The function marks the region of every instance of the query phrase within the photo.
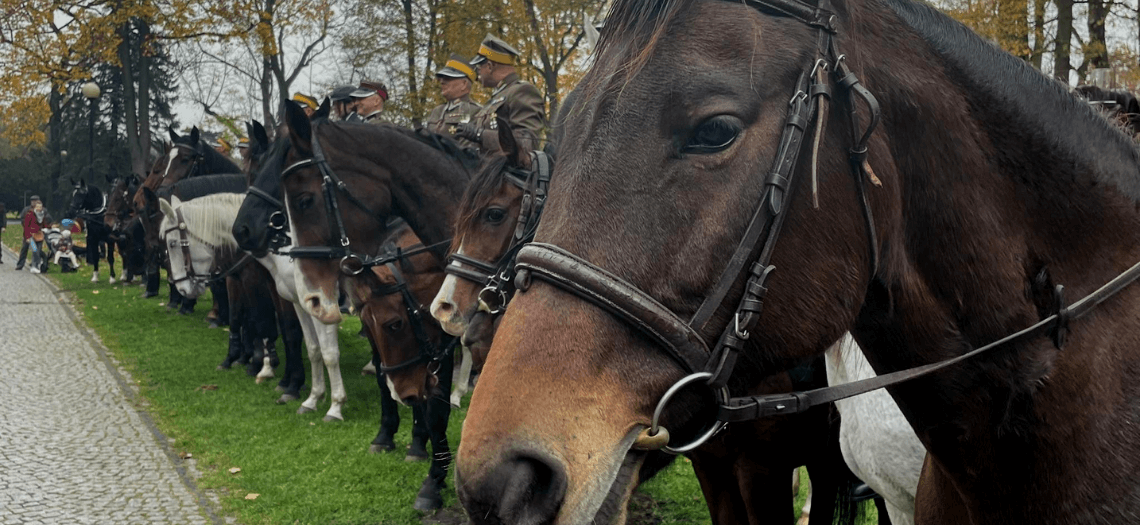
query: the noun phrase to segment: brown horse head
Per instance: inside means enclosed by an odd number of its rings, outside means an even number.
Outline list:
[[[498,118],[499,141],[503,151],[488,158],[467,187],[457,213],[452,252],[495,267],[510,246],[515,234],[526,182],[526,171],[531,169],[531,152],[520,146],[506,121]],[[481,275],[462,276],[450,272],[431,304],[431,313],[450,335],[462,336],[478,308],[478,295],[488,283],[483,271],[476,269]],[[464,263],[458,260],[449,263],[463,269]]]
[[[438,324],[426,314],[422,306],[437,292],[444,277],[442,266],[434,254],[422,252],[383,265],[379,265],[351,280],[352,291],[360,308],[360,316],[380,357],[380,365],[395,399],[405,403],[422,402],[435,393],[438,381],[429,370],[432,355],[438,353],[442,332]],[[390,238],[391,246],[407,250],[422,246],[417,236],[405,225],[394,232]]]
[[[298,258],[300,270],[298,285],[302,306],[324,323],[336,322],[341,318],[336,298],[343,263],[349,254],[358,259],[379,254],[383,241],[383,226],[391,215],[402,216],[425,244],[434,245],[451,238],[451,214],[468,180],[468,168],[459,160],[435,147],[412,131],[394,126],[317,121],[311,122],[300,109],[287,104],[286,135],[291,143],[283,166],[297,166],[281,173],[294,247],[323,250],[318,257],[293,256]],[[314,145],[318,143],[326,163],[323,168],[314,162],[295,164],[314,157]],[[331,176],[325,176],[321,169],[327,169]]]
[[[1090,294],[1140,260],[1140,155],[1131,142],[1058,84],[924,4],[906,0],[826,1],[822,19],[810,19],[815,7],[784,1],[618,0],[565,125],[552,189],[531,254],[565,262],[568,279],[553,275],[553,262],[519,279],[520,289],[505,313],[470,405],[457,462],[458,495],[475,523],[619,523],[643,453],[635,446],[667,390],[695,370],[717,370],[719,359],[695,368],[658,324],[627,310],[631,303],[687,330],[693,347],[713,348],[729,334],[743,341],[731,383],[736,393],[821,352],[850,327],[877,371],[884,373],[955,357],[1032,325],[1059,309],[1055,305]],[[1137,511],[1131,487],[1096,496],[1095,510],[1083,500],[1140,466],[1140,439],[1111,432],[1140,417],[1140,405],[1121,401],[1140,397],[1134,309],[1140,305],[1140,287],[1132,286],[1068,328],[1062,353],[1047,336],[1029,338],[889,390],[931,454],[919,493],[929,522],[966,513],[976,522],[1074,523]],[[707,389],[697,382],[661,405],[660,423],[671,432],[670,444],[689,443],[719,411]],[[830,91],[832,101],[808,118],[788,119],[792,107]],[[753,217],[782,217],[782,229],[764,228],[755,242],[741,243]],[[756,296],[754,322],[731,330],[741,299]],[[767,282],[745,290],[752,263],[765,253]],[[798,153],[792,184],[780,174],[781,149]],[[584,300],[602,284],[636,294]],[[827,90],[806,88],[823,58]],[[866,143],[866,166],[859,146],[873,114],[883,118]],[[727,293],[708,310],[701,305],[720,288]],[[782,142],[792,128],[806,130],[802,140]],[[856,90],[857,84],[875,95],[876,106]],[[744,270],[721,276],[741,259]]]
[[[124,177],[119,177],[113,180],[111,188],[108,194],[107,210],[104,219],[106,225],[112,230],[117,232],[125,229],[135,216],[135,208],[131,198],[137,191],[138,179],[134,174]]]

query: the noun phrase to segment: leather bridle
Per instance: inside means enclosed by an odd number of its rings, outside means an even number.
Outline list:
[[[728,394],[727,384],[738,356],[762,310],[768,277],[776,270],[770,259],[786,217],[804,137],[815,118],[815,138],[812,150],[812,192],[814,198],[816,158],[831,89],[823,72],[830,71],[835,84],[844,92],[854,145],[847,151],[870,246],[870,276],[878,271],[878,249],[873,218],[864,187],[864,181],[880,184],[867,162],[867,143],[879,119],[879,105],[835,50],[836,16],[823,0],[818,8],[796,0],[742,0],[745,4],[768,14],[792,18],[818,30],[819,44],[816,58],[799,77],[771,171],[766,175],[764,191],[754,214],[728,264],[692,318],[687,322],[639,288],[565,249],[546,243],[530,243],[518,250],[516,288],[525,293],[533,279],[540,279],[606,310],[654,340],[688,374],[667,390],[658,403],[649,426],[633,446],[644,451],[660,449],[670,453],[685,453],[701,445],[729,423],[802,412],[810,408],[920,377],[1006,344],[1048,334],[1060,349],[1069,320],[1078,318],[1140,277],[1140,262],[1088,296],[1066,308],[1061,287],[1054,288],[1054,313],[1031,327],[952,359],[855,382],[803,392],[734,398]],[[703,383],[712,389],[719,405],[716,422],[692,443],[670,447],[668,431],[658,421],[672,397],[689,385]],[[711,346],[702,333],[743,273],[746,280],[742,295],[729,322]],[[870,114],[870,122],[861,129],[854,98],[862,99]]]
[[[304,168],[316,167],[321,175],[321,186],[326,215],[332,223],[330,230],[331,237],[337,239],[339,245],[295,247],[278,253],[294,258],[325,259],[340,259],[339,267],[342,272],[348,275],[356,275],[368,268],[386,263],[384,257],[377,258],[351,250],[339,204],[338,194],[342,194],[354,205],[366,212],[368,216],[379,222],[382,215],[373,211],[349,191],[346,184],[336,175],[329,164],[318,139],[318,122],[313,122],[311,133],[311,141],[312,157],[295,162],[284,169],[281,175],[282,183],[289,176]],[[261,190],[251,186],[249,192],[266,200],[281,210],[285,209],[281,201]],[[273,213],[270,217],[270,227],[280,231],[286,222],[284,214]],[[450,239],[424,248],[426,250],[433,250],[449,245]],[[277,224],[273,223],[277,216]],[[381,222],[382,227],[388,227]]]
[[[414,296],[400,268],[411,265],[410,254],[426,252],[426,246],[419,244],[410,247],[405,253],[392,242],[386,242],[381,256],[387,259],[383,264],[388,268],[396,283],[373,289],[372,293],[375,297],[400,293],[409,323],[420,350],[416,357],[392,366],[386,366],[381,362],[379,369],[381,373],[388,374],[414,366],[420,363],[438,363],[454,350],[454,345],[458,338],[454,338],[447,343],[433,344],[427,333],[425,321],[430,315]]]
[[[506,307],[513,289],[516,256],[523,246],[533,241],[545,203],[550,183],[553,160],[544,152],[536,151],[531,154],[532,169],[528,171],[505,166],[505,179],[522,190],[523,194],[515,230],[510,244],[496,262],[490,263],[459,253],[452,253],[443,271],[485,287],[478,294],[479,308],[493,315],[500,314]]]
[[[193,154],[191,165],[183,179],[194,177],[201,171],[201,168],[205,161],[205,156],[200,148],[201,143],[199,140],[199,143],[193,146],[187,144],[173,143],[172,144],[175,149],[185,149],[189,151]],[[165,170],[162,178],[165,179],[168,173]]]
[[[173,278],[173,271],[169,276],[169,281],[173,286],[183,281],[191,281],[206,286],[223,280],[235,274],[253,260],[253,255],[247,252],[226,270],[218,270],[217,265],[217,260],[215,255],[214,267],[211,269],[209,277],[197,274],[194,270],[190,250],[190,239],[193,235],[189,231],[182,214],[181,208],[176,208],[175,213],[175,225],[163,231],[165,238],[170,239],[170,232],[178,231],[178,246],[183,256],[184,276],[179,278]],[[217,253],[217,247],[197,237],[198,241]]]

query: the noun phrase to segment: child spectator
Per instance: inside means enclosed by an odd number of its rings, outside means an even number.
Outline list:
[[[72,249],[72,232],[68,229],[64,229],[55,252],[54,263],[60,265],[61,273],[75,272],[78,267],[78,259]],[[64,259],[64,263],[61,263],[61,259]]]

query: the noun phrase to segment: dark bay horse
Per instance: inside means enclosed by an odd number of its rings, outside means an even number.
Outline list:
[[[412,406],[416,420],[426,422],[432,448],[429,472],[418,493],[413,506],[421,511],[442,508],[441,490],[444,486],[451,455],[446,433],[451,410],[449,399],[454,361],[453,337],[446,335],[422,306],[436,294],[444,277],[442,264],[436,256],[426,251],[414,252],[424,246],[404,223],[391,229],[383,253],[392,257],[392,261],[377,266],[353,279],[349,286],[374,352],[378,370],[387,382],[392,397]],[[397,253],[397,248],[410,252],[405,256]]]
[[[105,219],[108,203],[107,197],[102,190],[93,185],[89,186],[83,179],[76,180],[71,179],[74,189],[69,206],[65,214],[65,218],[82,219],[86,227],[87,250],[85,255],[87,263],[92,267],[93,271],[91,282],[97,282],[99,278],[99,259],[105,255],[109,271],[109,282],[113,285],[116,281],[114,262],[115,263],[114,251],[117,246],[111,236],[111,229],[106,226]]]
[[[529,240],[525,232],[537,224],[549,174],[542,176],[536,157],[518,149],[506,121],[499,121],[499,142],[505,155],[490,157],[469,185],[457,214],[455,250],[463,255],[448,262],[447,277],[432,305],[432,311],[451,334],[463,336],[463,344],[470,347],[475,369],[482,369],[504,304],[486,302],[507,301],[513,296],[514,267],[511,259],[516,243]],[[706,445],[688,453],[708,504],[714,524],[763,523],[785,517],[790,503],[786,488],[790,471],[807,464],[813,487],[811,523],[832,523],[838,493],[849,489],[850,478],[839,449],[836,413],[825,405],[804,414],[736,425],[718,435]],[[827,382],[822,364],[814,368],[773,375],[751,393],[763,394],[826,386]],[[484,292],[491,277],[503,280],[502,294]],[[427,371],[412,369],[393,373],[393,381],[407,380],[401,375]],[[838,514],[851,518],[852,509],[844,507]],[[520,220],[525,197],[528,216]]]
[[[451,215],[477,163],[447,139],[395,126],[329,122],[315,114],[312,122],[298,109],[287,103],[286,132],[289,141],[281,179],[287,204],[293,246],[321,252],[311,257],[292,250],[291,255],[298,258],[304,277],[299,285],[304,307],[321,322],[332,323],[341,319],[337,300],[343,255],[377,255],[383,241],[383,228],[390,216],[404,217],[420,239],[427,245],[441,245],[435,250],[441,257],[445,250],[440,242],[451,238]],[[256,254],[269,248],[269,216],[279,211],[274,203],[252,194],[246,199],[233,231],[241,247]],[[328,167],[341,183],[322,187],[323,176],[313,158],[313,144],[320,144]],[[336,213],[329,213],[326,207],[335,204]]]
[[[120,253],[124,259],[122,280],[126,283],[132,282],[135,276],[143,275],[145,271],[145,235],[141,229],[141,224],[136,221],[132,199],[140,183],[137,176],[132,175],[125,177],[107,177],[111,187],[107,194],[107,207],[103,222],[110,231],[109,235],[118,247]]]
[[[548,203],[535,241],[518,256],[533,272],[520,277],[471,402],[457,463],[459,496],[474,522],[609,523],[617,519],[643,453],[633,448],[656,419],[682,445],[716,419],[755,404],[714,402],[699,383],[723,379],[722,369],[688,376],[703,347],[726,359],[738,355],[731,383],[749,385],[819,354],[849,328],[880,375],[960,356],[1045,320],[1045,327],[937,372],[888,389],[929,452],[916,499],[916,523],[1096,523],[1136,520],[1140,512],[1140,436],[1128,430],[1140,416],[1140,383],[1137,379],[1140,287],[1115,284],[1082,307],[1100,306],[1076,320],[1066,305],[1099,289],[1140,261],[1140,156],[1132,142],[1058,84],[924,4],[905,0],[827,1],[821,8],[792,1],[619,0],[614,6],[578,102],[568,118]],[[788,397],[769,412],[793,411],[805,397]],[[683,376],[694,386],[662,399]],[[821,102],[830,88],[833,107]],[[613,310],[595,305],[608,297]]]

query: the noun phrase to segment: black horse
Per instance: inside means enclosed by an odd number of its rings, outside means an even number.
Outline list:
[[[71,179],[74,189],[69,207],[65,214],[65,218],[76,219],[82,219],[85,224],[87,232],[87,239],[86,262],[93,267],[92,282],[97,282],[99,278],[99,260],[105,254],[110,272],[109,283],[115,284],[114,251],[115,246],[110,237],[111,229],[105,225],[105,215],[107,207],[107,198],[99,187],[87,185],[85,181]]]

